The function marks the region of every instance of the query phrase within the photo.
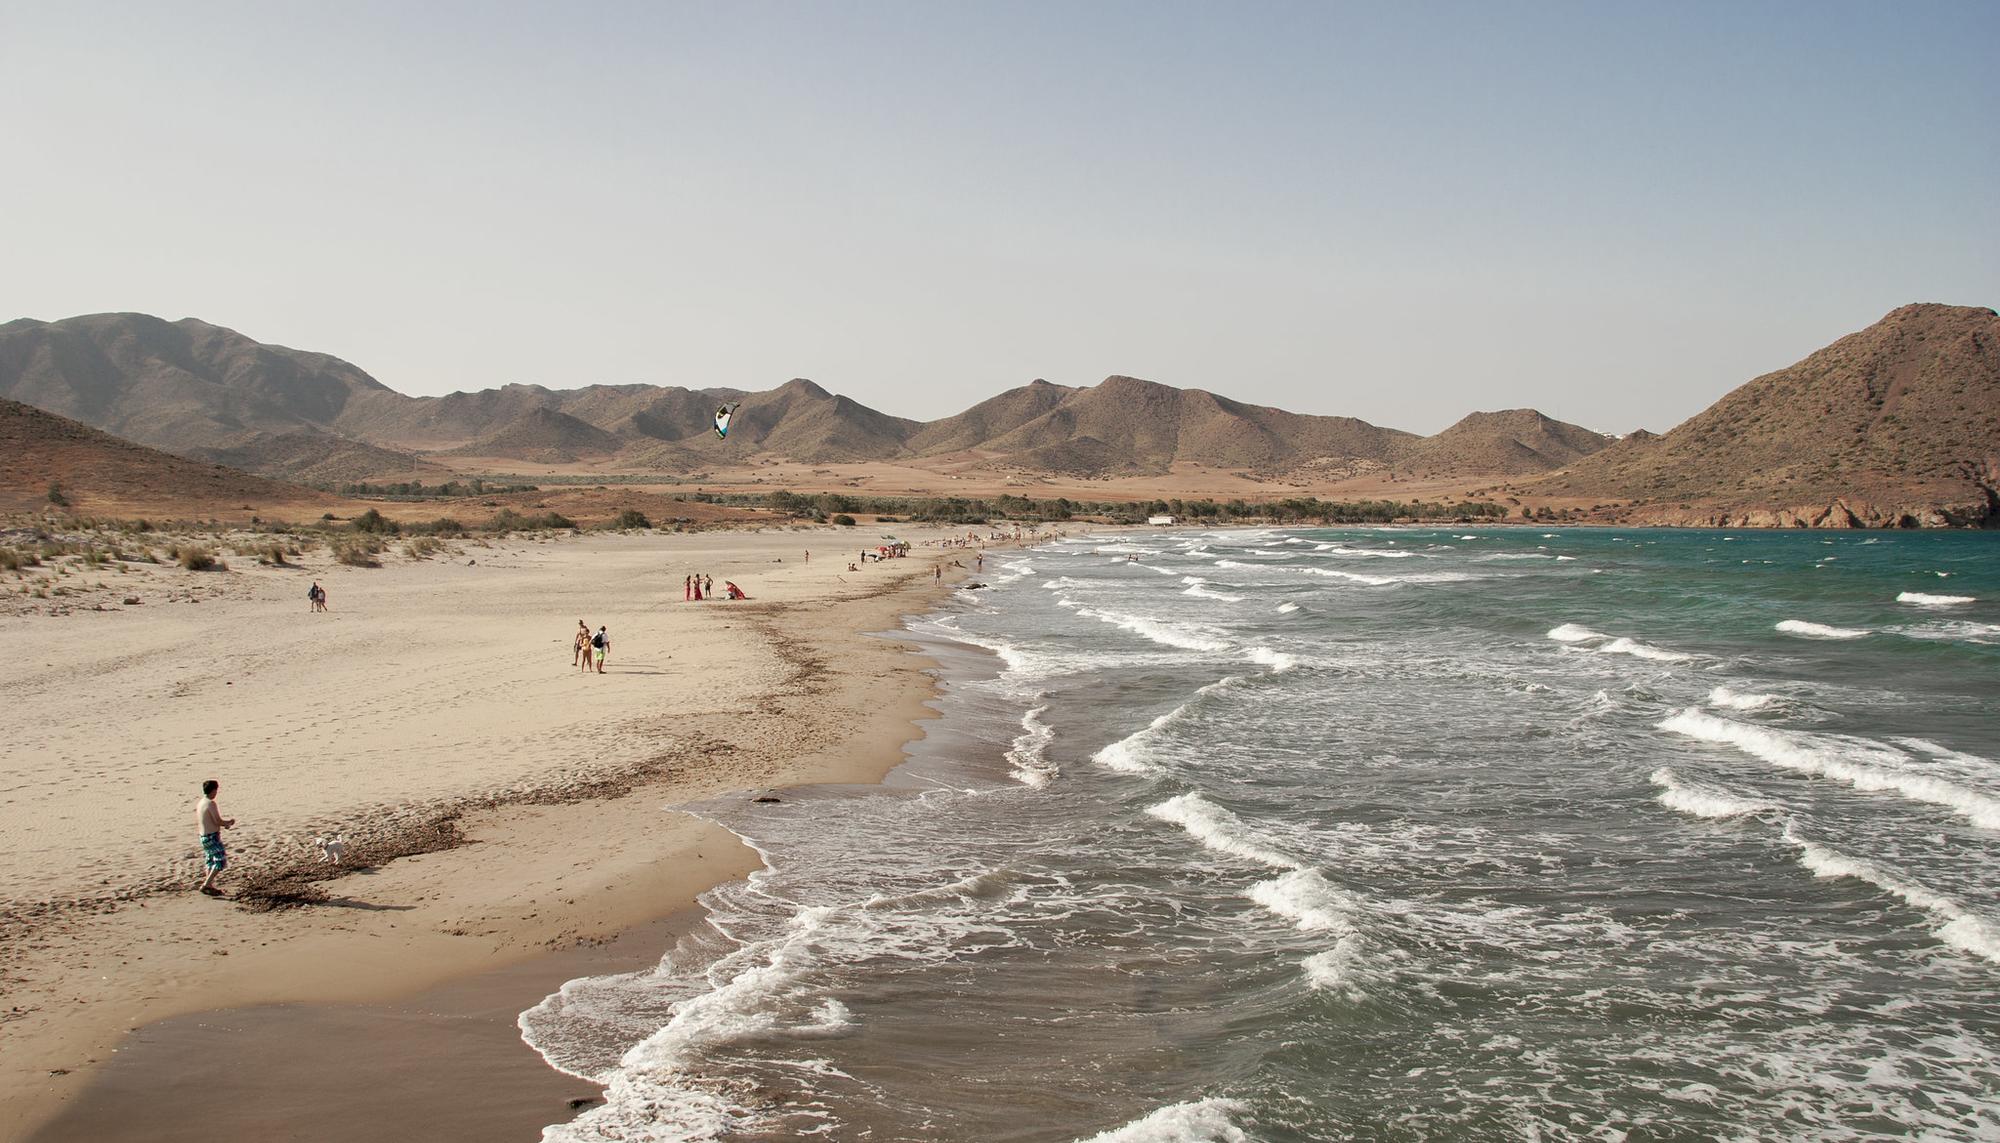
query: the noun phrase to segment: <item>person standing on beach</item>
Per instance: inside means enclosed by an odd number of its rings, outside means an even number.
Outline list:
[[[693,597],[692,592],[692,584],[693,578],[691,574],[684,577],[684,601],[691,601]]]
[[[604,663],[610,649],[610,642],[606,628],[602,624],[591,640],[590,646],[594,653],[596,668],[596,673],[604,673]]]
[[[210,778],[202,783],[202,796],[196,803],[197,826],[204,855],[206,874],[198,887],[200,892],[212,896],[223,896],[222,892],[216,888],[214,882],[227,865],[226,851],[220,836],[222,829],[234,827],[235,820],[221,817],[215,798],[219,788],[219,781]]]
[[[702,587],[701,576],[692,576],[692,597],[693,601],[702,601],[704,597]]]
[[[714,592],[713,581],[712,576],[704,575],[702,587],[708,596],[712,597]]]
[[[585,622],[579,618],[578,629],[573,638],[573,666],[581,665],[588,655],[589,649],[590,630]]]

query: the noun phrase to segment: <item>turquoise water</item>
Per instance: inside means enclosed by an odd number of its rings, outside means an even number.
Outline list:
[[[575,982],[521,1019],[525,1037],[559,1067],[609,1082],[607,1104],[549,1132],[551,1139],[825,1138],[887,1140],[2000,1139],[2000,537],[1982,534],[1686,532],[1489,528],[1160,533],[989,558],[988,587],[911,626],[943,663],[942,719],[887,788],[820,788],[769,806],[734,798],[700,808],[762,849],[768,869],[708,896],[712,920],[647,972]]]

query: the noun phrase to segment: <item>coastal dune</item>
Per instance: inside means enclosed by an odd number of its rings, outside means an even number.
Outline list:
[[[438,558],[364,570],[319,562],[201,574],[146,568],[131,607],[0,618],[11,653],[0,665],[0,921],[9,1008],[0,1019],[0,1138],[26,1138],[73,1102],[129,1031],[175,1015],[260,1004],[380,1001],[615,935],[686,908],[703,889],[757,868],[757,857],[726,832],[667,807],[691,800],[815,781],[872,781],[895,765],[931,690],[923,661],[877,633],[937,597],[932,561],[972,558],[922,546],[937,535],[899,526],[916,556],[846,570],[862,543],[883,542],[865,530],[615,534],[465,543]],[[218,778],[232,864],[221,883],[238,899],[216,902],[188,891],[199,875],[191,811],[202,779]],[[603,676],[571,666],[576,621],[608,626],[613,646]],[[684,602],[682,576],[699,572],[742,585],[750,601]],[[347,875],[335,876],[312,839],[345,837]],[[309,613],[304,590],[315,578],[330,591],[330,612]]]

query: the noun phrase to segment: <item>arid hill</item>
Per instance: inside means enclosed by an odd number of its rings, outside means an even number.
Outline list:
[[[220,464],[198,462],[132,443],[88,426],[13,400],[0,399],[0,511],[38,511],[56,506],[50,490],[76,510],[128,516],[202,513],[237,517],[249,511],[297,510],[333,503],[333,498],[309,489],[250,475]]]
[[[23,319],[0,325],[0,395],[84,422],[133,441],[171,450],[238,446],[263,433],[279,433],[335,424],[351,406],[372,399],[405,400],[353,365],[331,356],[260,343],[231,330],[192,319],[170,322],[142,314],[98,314],[50,322]]]
[[[1113,376],[1093,388],[1073,390],[1048,412],[978,447],[997,455],[994,463],[1032,469],[1038,456],[1061,455],[1076,462],[1092,457],[1106,472],[1116,467],[1162,474],[1178,463],[1277,470],[1320,456],[1361,457],[1385,460],[1416,438],[1413,434],[1382,428],[1352,418],[1308,416],[1262,406],[1247,405],[1197,389],[1184,390],[1136,378]]]
[[[1547,417],[1532,408],[1470,414],[1446,430],[1415,443],[1396,458],[1392,468],[1400,475],[1414,477],[1514,475],[1544,473],[1606,448],[1615,438]]]
[[[450,470],[410,454],[320,432],[297,431],[262,435],[239,447],[186,450],[190,458],[208,460],[252,473],[303,482],[389,482],[448,478]]]
[[[794,379],[774,390],[746,395],[733,420],[728,441],[719,440],[705,429],[681,442],[698,455],[714,459],[742,457],[746,453],[768,453],[807,463],[830,463],[881,459],[902,455],[905,439],[919,427],[921,422],[889,416],[842,396],[834,395],[808,379]]]
[[[1641,522],[1837,526],[1941,525],[2000,521],[2000,316],[1988,308],[1924,304],[1907,306],[1787,368],[1755,378],[1660,438],[1624,441],[1525,488],[1530,494],[1600,497],[1634,502],[1624,517]]]
[[[1071,387],[1055,385],[1038,378],[1027,385],[1011,389],[977,404],[959,414],[925,424],[905,441],[909,450],[919,455],[939,455],[980,449],[988,443],[1048,413],[1080,391]]]
[[[617,450],[621,443],[614,435],[575,417],[548,407],[535,407],[525,411],[497,431],[454,451],[461,454],[485,457],[505,457],[543,463],[567,462],[586,455],[607,455]]]

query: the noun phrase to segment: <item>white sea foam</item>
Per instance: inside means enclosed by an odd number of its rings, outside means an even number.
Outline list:
[[[1958,767],[1969,773],[1985,776],[2000,774],[2000,762],[1981,756],[1955,750],[1927,739],[1907,737],[1894,739],[1897,743]]]
[[[1233,595],[1213,590],[1208,587],[1208,581],[1200,577],[1183,576],[1181,582],[1188,585],[1183,594],[1196,597],[1213,599],[1226,602],[1241,602],[1245,597],[1238,595]]]
[[[1624,637],[1614,637],[1577,624],[1565,623],[1547,632],[1547,638],[1568,644],[1599,643],[1592,651],[1605,654],[1624,654],[1653,661],[1666,662],[1684,662],[1695,658],[1690,654],[1662,649]]]
[[[1966,604],[1976,602],[1976,597],[1952,595],[1942,595],[1905,591],[1896,596],[1897,602],[1928,606],[1948,606]]]
[[[1191,625],[1173,623],[1125,613],[1086,607],[1077,607],[1077,615],[1096,619],[1132,632],[1162,645],[1196,651],[1220,651],[1228,645],[1205,630]]]
[[[1354,917],[1357,911],[1356,902],[1352,894],[1331,884],[1314,869],[1295,869],[1278,877],[1254,883],[1248,894],[1253,901],[1292,922],[1303,932],[1329,932],[1339,935],[1355,935]]]
[[[1361,992],[1358,986],[1357,971],[1360,966],[1360,943],[1358,939],[1342,938],[1329,948],[1304,959],[1300,964],[1309,987],[1316,991],[1339,992],[1351,998],[1359,998]]]
[[[1596,640],[1608,640],[1610,636],[1577,624],[1565,623],[1547,632],[1547,637],[1553,640],[1567,643],[1586,642]]]
[[[1945,621],[1916,627],[1898,627],[1893,629],[1896,633],[1912,638],[1935,641],[1971,642],[1986,645],[2000,643],[2000,625],[1970,621]]]
[[[1750,711],[1764,709],[1783,702],[1783,697],[1772,694],[1748,693],[1738,692],[1726,686],[1718,686],[1711,691],[1707,701],[1712,706],[1731,710]]]
[[[1730,745],[1763,761],[1779,767],[1845,782],[1867,792],[1893,792],[1910,800],[1947,808],[1988,829],[2000,829],[2000,799],[1933,776],[1905,769],[1909,757],[1883,745],[1857,739],[1744,724],[1723,719],[1694,708],[1688,708],[1656,725],[1660,729],[1708,742]]]
[[[1260,646],[1249,648],[1247,656],[1250,660],[1270,667],[1273,675],[1287,672],[1295,668],[1298,662],[1295,656]]]
[[[1185,715],[1194,703],[1192,699],[1153,719],[1146,727],[1098,749],[1092,758],[1094,762],[1122,772],[1150,776],[1162,773],[1162,768],[1148,758],[1150,744],[1159,738],[1168,727]],[[1232,679],[1223,679],[1197,690],[1198,696],[1227,685]]]
[[[1282,603],[1276,610],[1280,613],[1287,614],[1298,611],[1300,609],[1298,604],[1290,602]]]
[[[1057,767],[1046,759],[1045,752],[1054,735],[1053,728],[1039,719],[1048,707],[1039,705],[1026,711],[1022,720],[1023,733],[1014,738],[1005,756],[1013,769],[1013,777],[1025,784],[1034,787],[1046,786],[1059,772]]]
[[[1400,581],[1395,577],[1377,576],[1327,568],[1309,567],[1298,569],[1305,573],[1352,582],[1356,582],[1372,586],[1388,586]]]
[[[1301,869],[1298,862],[1272,848],[1267,840],[1230,811],[1207,800],[1198,793],[1189,792],[1150,807],[1147,811],[1151,816],[1180,826],[1205,847],[1217,852],[1287,870]]]
[[[1656,798],[1662,805],[1682,813],[1709,819],[1725,819],[1777,809],[1772,804],[1743,798],[1714,787],[1685,780],[1668,768],[1663,767],[1654,771],[1649,779],[1663,790]]]
[[[1318,550],[1326,550],[1330,555],[1344,557],[1402,559],[1416,557],[1418,553],[1402,550],[1365,548],[1335,547],[1330,545]]]
[[[1800,620],[1788,619],[1778,622],[1775,626],[1776,630],[1789,634],[1811,638],[1841,640],[1859,638],[1872,634],[1870,629],[1838,627]]]
[[[1667,662],[1682,662],[1691,660],[1693,656],[1686,653],[1665,650],[1627,638],[1615,638],[1594,650],[1601,653],[1612,654],[1626,654],[1652,661]]]
[[[1245,1110],[1241,1102],[1227,1099],[1212,1098],[1173,1104],[1156,1110],[1141,1118],[1082,1140],[1077,1143],[1248,1143],[1249,1137],[1231,1121],[1231,1115]]]
[[[545,1128],[543,1139],[552,1143],[601,1139],[638,1138],[710,1139],[762,1127],[753,1111],[717,1094],[681,1082],[707,1049],[747,1040],[777,1036],[797,1038],[833,1034],[852,1022],[847,1010],[837,1000],[825,999],[807,1009],[797,986],[815,962],[813,950],[835,907],[817,906],[798,910],[778,937],[739,950],[717,965],[727,977],[718,986],[677,1003],[668,1023],[627,1051],[609,1076],[589,1077],[607,1083],[603,1104],[569,1123]],[[560,993],[520,1018],[525,1032],[531,1017],[562,997]]]
[[[1910,904],[1942,918],[1946,921],[1935,934],[1948,944],[1995,963],[2000,963],[2000,924],[1971,912],[1956,900],[1862,858],[1849,855],[1801,836],[1795,822],[1787,822],[1783,838],[1801,851],[1801,862],[1819,878],[1853,878],[1875,885]]]
[[[1360,903],[1355,895],[1330,883],[1314,869],[1296,869],[1253,885],[1248,892],[1250,899],[1271,912],[1293,923],[1300,931],[1333,937],[1331,946],[1301,962],[1309,986],[1317,991],[1338,992],[1353,1001],[1362,998],[1363,940],[1357,925]]]

